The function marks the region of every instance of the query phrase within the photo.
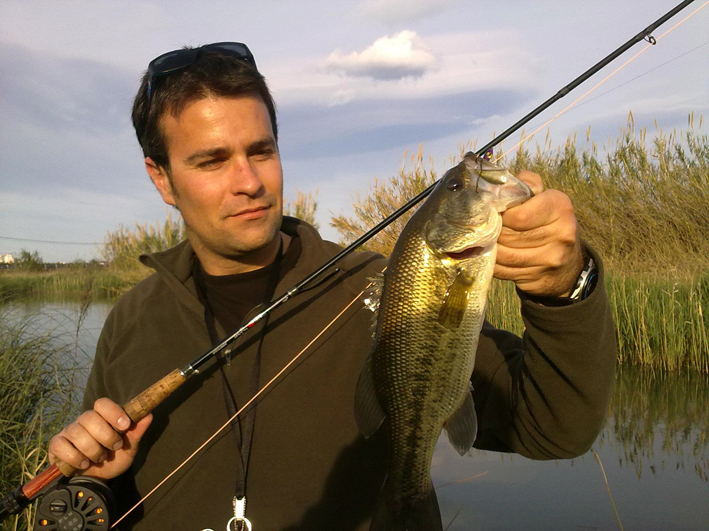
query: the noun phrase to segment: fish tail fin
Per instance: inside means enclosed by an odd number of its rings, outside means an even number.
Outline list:
[[[409,500],[404,504],[392,504],[386,494],[386,482],[384,488],[376,507],[369,531],[442,531],[442,525],[440,511],[435,491],[432,484],[427,494],[414,500]]]

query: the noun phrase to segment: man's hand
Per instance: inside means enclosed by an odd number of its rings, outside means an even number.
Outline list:
[[[531,187],[535,194],[530,200],[505,212],[502,216],[503,226],[498,242],[497,261],[494,274],[496,278],[514,281],[518,288],[531,295],[562,297],[569,295],[583,267],[583,253],[577,235],[577,223],[571,202],[567,195],[557,190],[545,190],[540,175],[524,170],[517,176]]]
[[[68,425],[57,435],[51,439],[49,446],[49,459],[51,463],[61,460],[77,469],[81,474],[103,479],[111,479],[125,472],[130,466],[137,452],[139,442],[152,420],[151,414],[133,425],[122,408],[107,398],[101,398],[95,402],[94,409],[82,413],[75,422]]]

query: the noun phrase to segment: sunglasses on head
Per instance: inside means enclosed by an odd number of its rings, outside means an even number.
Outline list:
[[[184,70],[194,63],[203,52],[208,51],[215,51],[244,61],[251,65],[254,69],[257,69],[254,57],[246,45],[242,43],[234,42],[221,42],[204,45],[198,48],[174,50],[161,55],[151,61],[148,66],[148,72],[147,93],[148,105],[149,107],[152,99],[155,78],[162,76],[166,76]]]

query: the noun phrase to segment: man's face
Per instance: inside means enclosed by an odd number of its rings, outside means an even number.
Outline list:
[[[282,217],[282,168],[267,108],[260,98],[254,96],[234,97],[210,97],[190,103],[177,118],[167,114],[161,121],[166,136],[171,169],[169,178],[162,169],[157,169],[150,159],[146,159],[146,167],[166,203],[177,207],[183,216],[191,243],[208,271],[212,262],[217,264],[232,261],[245,261],[269,247],[278,233]]]

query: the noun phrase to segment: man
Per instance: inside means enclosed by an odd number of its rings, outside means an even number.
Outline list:
[[[118,301],[103,330],[83,403],[87,411],[50,442],[50,460],[62,459],[89,475],[109,480],[123,513],[172,471],[336,317],[386,264],[382,256],[359,252],[344,259],[335,271],[276,311],[203,374],[191,379],[145,419],[132,426],[120,405],[237,328],[253,307],[288,289],[340,250],[300,220],[282,217],[282,175],[274,103],[248,49],[237,42],[173,51],[152,61],[134,102],[133,122],[145,156],[146,169],[164,201],[182,212],[189,240],[168,251],[140,258],[157,271]],[[367,530],[384,473],[387,447],[381,432],[364,441],[354,424],[353,399],[357,378],[371,347],[370,315],[359,303],[352,305],[253,407],[128,517],[126,527],[138,529],[222,529],[233,515],[232,499],[248,497],[247,518],[260,530]],[[544,189],[539,176],[526,171],[520,175],[538,195],[504,214],[495,276],[517,283],[527,328],[524,340],[486,325],[482,333],[472,380],[479,425],[476,447],[518,453],[536,459],[569,458],[587,451],[600,429],[611,393],[615,355],[614,333],[598,256],[579,241],[571,203],[563,193]],[[584,280],[595,262],[599,279],[595,288]],[[584,293],[568,297],[579,286]]]

